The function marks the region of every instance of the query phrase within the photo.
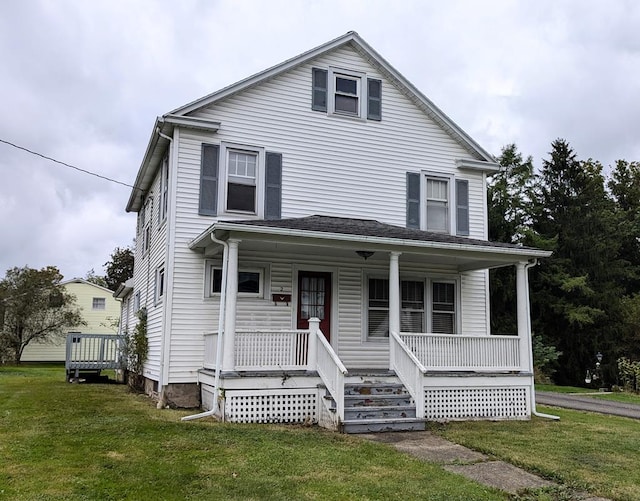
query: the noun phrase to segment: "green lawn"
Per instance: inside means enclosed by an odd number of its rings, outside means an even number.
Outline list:
[[[575,489],[583,489],[610,499],[630,501],[640,499],[640,422],[632,419],[554,408],[540,407],[540,411],[560,416],[560,422],[536,417],[526,422],[511,421],[507,422],[463,422],[443,425],[431,424],[432,431],[452,441],[483,452]]]
[[[144,396],[129,393],[125,387],[113,384],[70,384],[64,382],[64,369],[56,367],[0,368],[0,499],[15,500],[215,499],[236,500],[379,500],[387,499],[460,500],[506,500],[509,496],[444,471],[438,466],[411,458],[388,447],[351,436],[340,435],[313,427],[238,425],[216,423],[211,420],[180,422],[187,411],[159,410]]]

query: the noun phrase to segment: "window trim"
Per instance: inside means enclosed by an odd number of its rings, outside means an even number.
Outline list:
[[[367,106],[367,99],[365,95],[365,90],[363,86],[366,82],[366,75],[365,73],[334,67],[329,67],[328,72],[327,107],[327,111],[329,115],[344,117],[362,120],[366,120]],[[336,89],[336,78],[344,78],[356,81],[357,91],[356,96],[358,100],[357,107],[357,113],[351,113],[346,111],[336,110],[335,103],[335,98],[338,93]]]
[[[166,287],[167,283],[166,276],[166,272],[164,264],[163,264],[156,269],[154,287],[154,301],[156,305],[162,302],[166,293]]]
[[[219,169],[218,200],[218,214],[238,214],[244,216],[262,218],[264,217],[265,189],[265,172],[266,166],[265,149],[261,147],[232,143],[220,143],[222,165]],[[235,152],[256,155],[255,184],[255,209],[253,212],[233,209],[231,210],[227,209],[229,173],[229,152]]]
[[[423,171],[421,178],[421,195],[420,199],[421,207],[421,218],[422,222],[421,227],[424,231],[429,231],[451,235],[455,235],[455,214],[452,213],[452,201],[455,201],[455,176],[451,174],[437,173],[429,171]],[[428,223],[428,209],[427,188],[429,180],[440,181],[447,181],[447,213],[446,230],[441,230],[429,229],[427,225]]]
[[[267,298],[267,291],[270,287],[270,266],[266,263],[247,262],[238,267],[238,273],[246,272],[259,274],[259,289],[258,293],[242,292],[237,292],[238,298],[252,298],[263,299]],[[222,270],[222,265],[220,261],[206,260],[205,265],[204,298],[220,298],[220,292],[213,292],[213,269]]]

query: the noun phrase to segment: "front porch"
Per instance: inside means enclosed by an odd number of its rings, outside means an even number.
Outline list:
[[[309,330],[265,331],[236,331],[232,366],[216,372],[220,344],[217,333],[206,333],[204,366],[199,375],[203,407],[207,411],[218,407],[223,419],[231,422],[288,423],[313,423],[330,429],[351,432],[424,429],[424,420],[513,419],[530,419],[533,377],[528,356],[522,359],[523,343],[527,351],[526,340],[516,336],[481,336],[391,332],[389,339],[389,370],[347,369],[319,329],[319,319],[311,319]],[[391,392],[395,396],[390,403],[387,397]]]

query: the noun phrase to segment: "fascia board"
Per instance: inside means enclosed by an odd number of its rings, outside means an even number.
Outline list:
[[[464,159],[456,159],[456,165],[459,169],[472,170],[476,170],[492,174],[499,171],[500,167],[499,163],[493,162],[487,162],[474,160]]]

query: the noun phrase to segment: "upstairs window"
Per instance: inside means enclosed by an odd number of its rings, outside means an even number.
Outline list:
[[[312,68],[312,110],[324,112],[334,115],[348,116],[378,121],[381,120],[382,108],[382,80],[369,78],[363,73],[331,68],[327,69]]]
[[[422,229],[428,231],[466,236],[470,235],[470,220],[469,181],[450,175],[426,174],[422,173],[406,172],[406,223],[408,228]]]
[[[155,300],[156,304],[161,301],[165,294],[166,283],[165,276],[166,278],[165,269],[163,265],[162,267],[158,268],[156,272],[155,285]]]
[[[258,153],[228,150],[228,171],[227,194],[227,210],[234,211],[240,211],[254,213],[256,212],[256,172],[258,160]]]
[[[106,308],[106,298],[102,297],[94,297],[92,300],[92,310],[105,310]]]
[[[168,158],[169,157],[165,156],[162,162],[160,184],[159,204],[158,217],[158,222],[159,224],[166,219],[167,215],[168,207]]]
[[[437,232],[449,232],[449,185],[448,180],[436,178],[427,178],[426,183],[426,230]]]
[[[360,108],[359,100],[360,92],[360,78],[356,78],[341,74],[334,74],[334,111],[337,113],[342,113],[355,116],[359,116]]]

